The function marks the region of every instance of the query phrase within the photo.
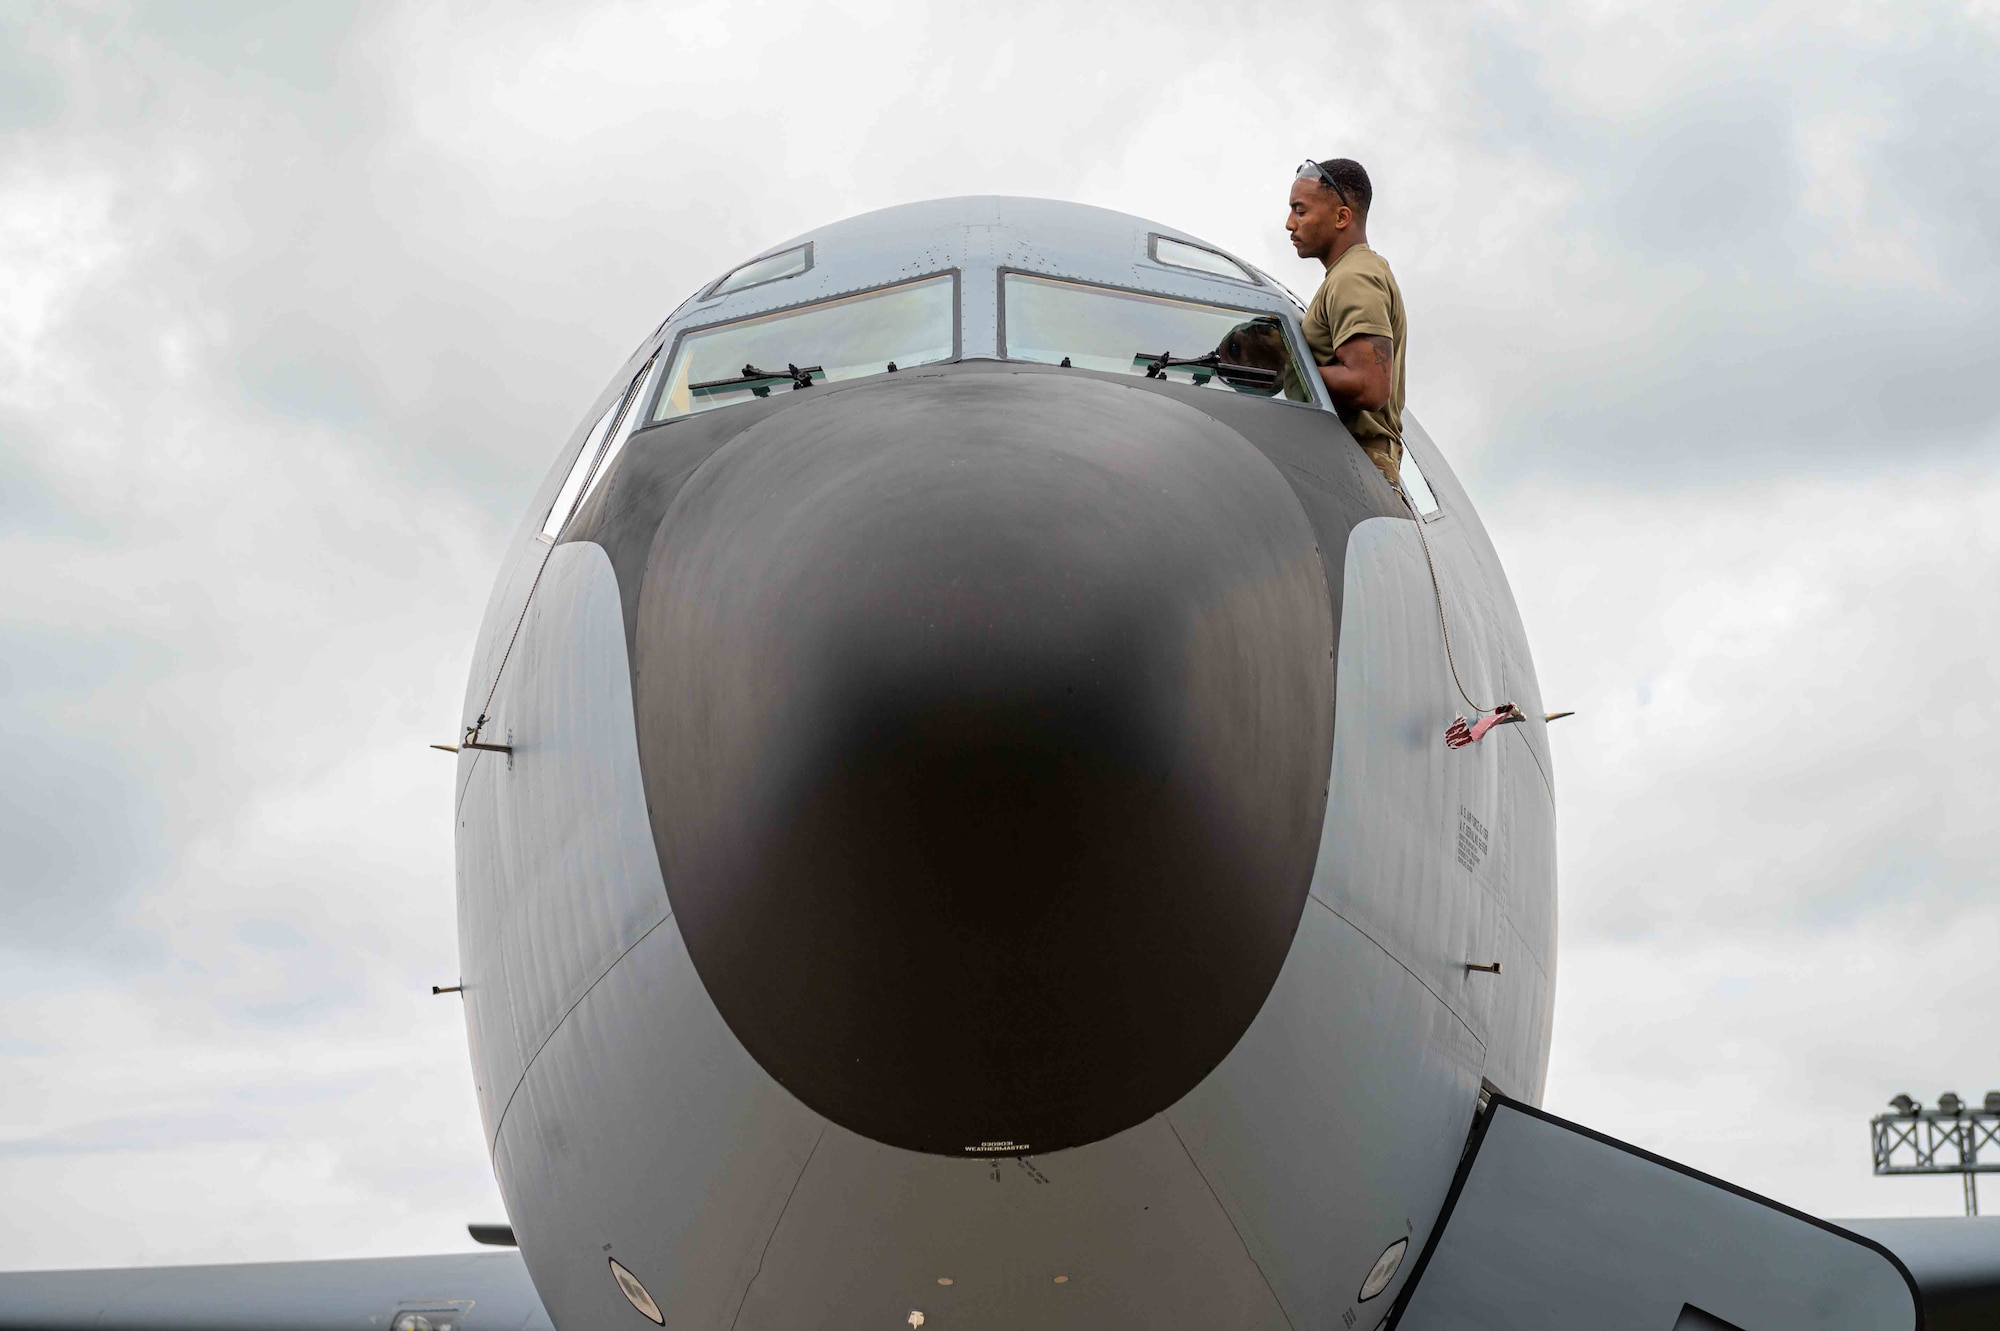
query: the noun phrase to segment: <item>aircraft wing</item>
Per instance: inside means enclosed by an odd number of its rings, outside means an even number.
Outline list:
[[[1497,1095],[1468,1146],[1446,1206],[1399,1301],[1394,1322],[1399,1331],[1599,1331],[1613,1327],[1655,1331],[1915,1331],[1924,1325],[1916,1285],[1902,1261],[1880,1243]]]
[[[1987,1331],[2000,1326],[2000,1216],[1842,1220],[1839,1225],[1876,1242],[1896,1254],[1914,1277],[1922,1295],[1926,1331]]]
[[[94,1270],[0,1273],[0,1331],[328,1331],[554,1331],[517,1251],[372,1259]]]

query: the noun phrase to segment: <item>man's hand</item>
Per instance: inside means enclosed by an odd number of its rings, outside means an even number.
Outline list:
[[[1335,349],[1335,363],[1319,367],[1319,372],[1336,406],[1365,411],[1378,410],[1387,404],[1391,396],[1394,348],[1390,337],[1360,333]]]

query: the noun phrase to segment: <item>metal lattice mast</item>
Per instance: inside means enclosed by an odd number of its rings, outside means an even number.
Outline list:
[[[1977,1175],[2000,1170],[2000,1091],[1989,1091],[1980,1109],[1966,1105],[1951,1091],[1940,1096],[1936,1108],[1926,1109],[1906,1095],[1899,1095],[1891,1102],[1892,1112],[1871,1119],[1873,1171],[1876,1175],[1923,1174],[1956,1174],[1962,1177],[1966,1215],[1978,1215]]]

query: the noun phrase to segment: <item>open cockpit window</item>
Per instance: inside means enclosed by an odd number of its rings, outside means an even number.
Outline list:
[[[1259,284],[1255,275],[1237,261],[1219,252],[1154,233],[1149,239],[1150,256],[1160,264],[1253,285]]]
[[[1299,402],[1312,401],[1284,323],[1277,315],[1009,272],[1003,278],[1004,357],[1122,373]]]
[[[808,243],[748,262],[731,271],[705,291],[701,298],[705,300],[805,273],[813,266],[813,245]]]
[[[681,337],[650,416],[651,424],[814,384],[856,378],[953,358],[956,338],[956,280],[953,274],[942,274],[850,296],[688,332]]]

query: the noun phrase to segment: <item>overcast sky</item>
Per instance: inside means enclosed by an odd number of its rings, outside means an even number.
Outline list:
[[[391,1254],[465,1248],[464,1222],[502,1216],[480,1140],[458,1002],[427,991],[456,977],[448,757],[474,631],[503,545],[558,445],[631,347],[695,286],[784,236],[866,209],[939,195],[996,191],[1084,200],[1190,229],[1308,289],[1318,276],[1284,244],[1282,199],[1301,157],[1358,156],[1377,183],[1372,239],[1398,270],[1410,314],[1409,403],[1463,475],[1510,569],[1550,706],[1579,712],[1556,728],[1563,946],[1548,1108],[1809,1210],[1834,1215],[1955,1212],[1957,1181],[1870,1178],[1866,1121],[1892,1093],[1999,1088],[1996,701],[2000,675],[2000,5],[1425,5],[779,5],[6,5],[0,35],[0,1269]]]

